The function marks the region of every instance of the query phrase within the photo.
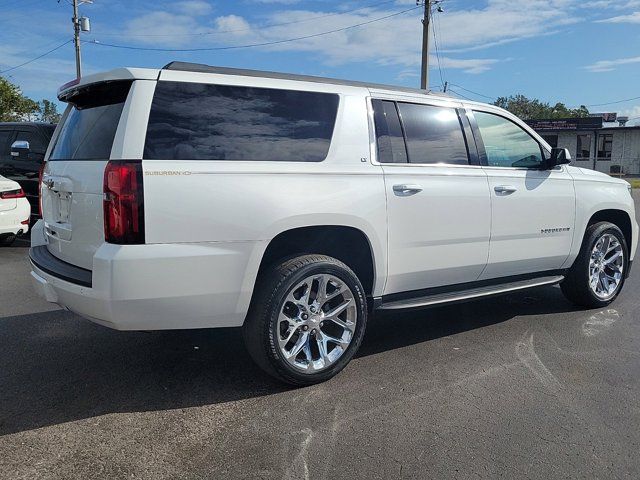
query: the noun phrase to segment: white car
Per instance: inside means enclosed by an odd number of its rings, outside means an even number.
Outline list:
[[[19,236],[28,232],[29,228],[29,221],[31,212],[29,203],[24,192],[18,183],[0,176],[0,246],[10,246],[15,240]]]
[[[287,382],[302,385],[325,381],[343,368],[359,348],[371,311],[415,308],[464,300],[556,283],[573,303],[600,308],[618,296],[630,269],[639,240],[629,183],[592,171],[568,166],[569,154],[565,149],[551,149],[540,136],[512,114],[491,105],[463,101],[419,90],[318,78],[174,63],[159,70],[124,68],[84,78],[61,87],[58,98],[69,103],[47,153],[41,189],[43,219],[34,226],[30,254],[34,286],[47,299],[107,327],[124,330],[242,327],[250,354],[265,371]]]

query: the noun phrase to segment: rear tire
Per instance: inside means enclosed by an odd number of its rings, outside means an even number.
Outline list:
[[[15,241],[17,237],[16,235],[10,234],[11,235],[0,236],[0,247],[10,247]]]
[[[298,386],[312,385],[328,380],[344,368],[358,350],[365,332],[367,319],[367,308],[364,290],[357,276],[348,266],[334,258],[322,255],[304,255],[286,260],[267,269],[258,279],[252,303],[243,328],[243,333],[246,347],[253,360],[267,373],[286,383]]]
[[[590,308],[600,308],[609,304],[615,299],[622,289],[628,268],[628,249],[625,237],[617,226],[608,222],[600,222],[589,226],[586,231],[579,254],[564,280],[560,285],[563,293],[567,299],[578,305]],[[605,250],[611,249],[611,251],[602,252],[601,247]]]

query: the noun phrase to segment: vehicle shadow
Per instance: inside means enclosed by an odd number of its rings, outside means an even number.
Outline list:
[[[111,413],[164,410],[214,404],[287,392],[290,388],[266,376],[254,365],[246,352],[238,329],[149,332],[119,332],[95,325],[69,312],[56,311],[0,319],[0,436],[8,434]],[[421,311],[380,315],[372,320],[358,356],[362,357],[407,346],[432,340],[506,321],[518,315],[549,314],[573,310],[557,289],[548,287],[503,297]]]

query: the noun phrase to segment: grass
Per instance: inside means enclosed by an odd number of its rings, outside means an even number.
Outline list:
[[[627,181],[631,184],[633,188],[639,188],[640,190],[640,179],[634,178],[636,179],[628,179]]]

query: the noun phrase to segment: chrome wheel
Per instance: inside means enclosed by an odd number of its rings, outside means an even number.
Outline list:
[[[600,300],[607,300],[614,296],[623,279],[624,257],[624,252],[621,244],[615,236],[607,233],[601,236],[596,242],[591,253],[589,265],[589,284],[592,291]]]
[[[280,309],[277,324],[277,338],[280,351],[287,362],[298,370],[305,373],[314,373],[324,370],[336,362],[346,351],[354,337],[358,313],[354,294],[344,281],[330,274],[311,275],[297,284],[289,291]]]

